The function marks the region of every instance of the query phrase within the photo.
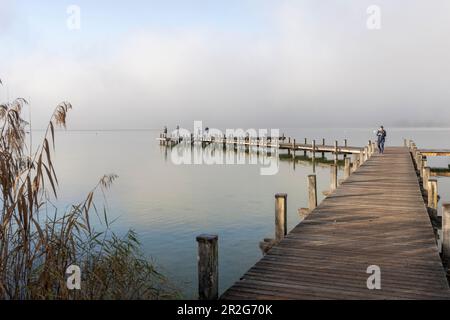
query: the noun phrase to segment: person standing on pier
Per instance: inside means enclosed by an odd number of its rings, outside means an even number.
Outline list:
[[[382,154],[384,153],[385,144],[387,133],[383,126],[381,126],[379,130],[377,132],[378,142],[377,140],[378,144],[379,153]]]

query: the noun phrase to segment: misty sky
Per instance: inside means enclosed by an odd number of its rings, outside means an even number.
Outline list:
[[[138,1],[74,0],[70,1],[0,0],[0,77],[6,85],[0,89],[0,99],[3,103],[8,97],[23,97],[30,100],[35,127],[43,127],[56,103],[66,100],[75,105],[69,119],[69,129],[159,128],[164,125],[191,127],[194,120],[203,120],[209,127],[279,128],[311,126],[377,126],[381,123],[392,126],[433,124],[450,126],[450,0],[377,0],[333,0],[162,0]],[[81,30],[70,30],[67,26],[67,7],[73,3],[81,8]],[[367,7],[377,5],[381,10],[381,30],[369,30]]]

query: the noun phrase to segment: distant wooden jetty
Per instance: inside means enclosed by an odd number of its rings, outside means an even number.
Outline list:
[[[298,141],[290,137],[286,137],[284,136],[275,138],[271,137],[256,137],[252,138],[248,137],[222,137],[206,136],[196,137],[192,135],[190,137],[176,136],[168,136],[162,133],[158,139],[161,145],[173,147],[183,142],[193,144],[200,144],[204,147],[212,144],[217,145],[227,146],[231,145],[236,147],[240,146],[247,147],[276,148],[280,150],[287,150],[289,154],[295,155],[298,152],[309,152],[315,155],[317,153],[332,153],[336,155],[342,154],[344,155],[359,154],[367,156],[370,151],[369,148],[374,151],[375,147],[374,142],[369,142],[369,146],[364,148],[348,146],[346,140],[344,141],[344,145],[339,145],[338,141],[335,141],[333,145],[327,145],[324,138],[319,144],[314,140],[309,143],[306,138],[304,143],[298,143]]]
[[[328,196],[319,204],[317,200],[317,179],[315,174],[308,175],[308,207],[298,210],[304,220],[288,233],[287,226],[288,194],[275,195],[275,237],[260,242],[265,256],[219,298],[227,300],[296,299],[450,299],[450,291],[447,279],[447,270],[450,263],[450,204],[443,203],[442,218],[438,216],[438,185],[433,176],[447,170],[434,170],[428,166],[427,156],[450,156],[450,151],[440,150],[418,149],[414,141],[404,140],[404,147],[388,147],[384,155],[375,154],[375,145],[371,140],[365,148],[342,145],[327,145],[324,140],[320,145],[315,141],[299,143],[294,139],[283,137],[273,145],[270,140],[246,141],[216,138],[208,141],[201,139],[202,147],[212,143],[255,146],[276,147],[286,151],[296,160],[296,152],[309,152],[313,161],[317,153],[331,153],[335,155],[335,163],[330,165],[331,171],[330,189],[324,193]],[[204,235],[197,238],[199,245],[199,299],[218,299],[218,235]],[[340,154],[344,154],[344,181],[337,180],[337,160]],[[373,276],[380,277],[372,284]],[[432,227],[442,228],[441,233]],[[352,154],[351,159],[345,156]]]

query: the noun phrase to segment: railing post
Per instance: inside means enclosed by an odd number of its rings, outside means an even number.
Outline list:
[[[429,180],[431,176],[431,169],[430,167],[426,167],[424,168],[423,179],[423,188],[426,190],[430,189],[429,188]]]
[[[344,139],[344,146],[347,147],[348,147],[348,140],[346,139]]]
[[[418,156],[418,164],[417,164],[420,177],[423,177],[423,157],[420,153]]]
[[[218,298],[219,287],[218,270],[218,235],[201,235],[197,237],[198,247],[198,280],[199,300],[217,300]]]
[[[423,169],[428,166],[428,158],[425,156],[423,156],[422,159],[422,167]]]
[[[309,210],[312,211],[316,208],[318,204],[317,195],[317,178],[315,174],[308,176],[308,180],[309,198]]]
[[[449,266],[450,258],[450,203],[444,203],[443,205],[442,220],[442,255],[444,263],[447,267]]]
[[[287,194],[276,194],[275,197],[276,201],[275,202],[275,240],[278,242],[282,240],[287,234]]]
[[[345,161],[344,178],[344,179],[348,179],[350,177],[351,173],[351,160],[350,158],[346,158]]]
[[[358,155],[356,154],[352,154],[352,161],[353,163],[352,168],[352,172],[354,172],[358,169],[359,165]]]
[[[407,139],[404,138],[404,147],[408,147],[408,144]]]
[[[435,179],[429,179],[428,184],[428,207],[435,209],[437,209],[438,205],[438,191],[437,180]]]

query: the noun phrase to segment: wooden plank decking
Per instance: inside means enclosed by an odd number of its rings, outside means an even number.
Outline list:
[[[348,179],[284,239],[276,246],[223,295],[221,299],[426,299],[450,299],[450,293],[445,274],[439,255],[432,227],[424,203],[412,159],[407,148],[387,148],[385,155],[375,155],[366,162]],[[368,290],[367,285],[367,268],[374,264],[381,268],[381,290]]]

